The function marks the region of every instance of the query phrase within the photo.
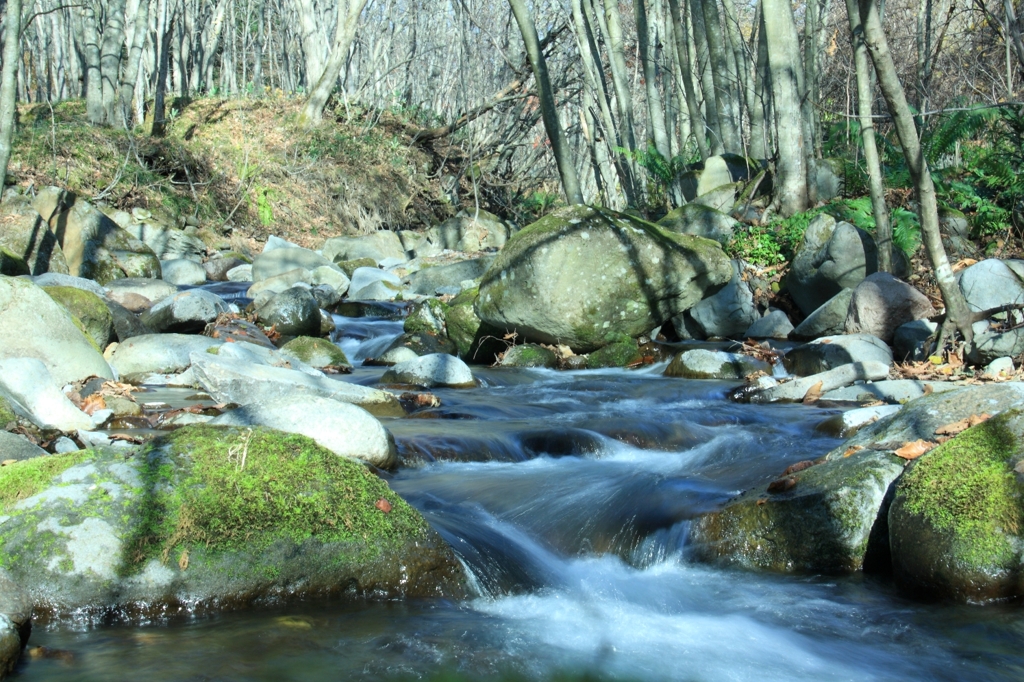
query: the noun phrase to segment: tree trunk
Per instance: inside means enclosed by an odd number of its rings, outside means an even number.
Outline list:
[[[762,25],[767,43],[777,135],[777,182],[776,193],[782,215],[789,216],[808,209],[807,168],[797,73],[801,68],[794,19],[788,0],[763,0]]]
[[[857,85],[858,112],[864,157],[869,177],[869,187],[873,214],[876,224],[874,237],[878,248],[878,270],[885,272],[892,272],[892,233],[888,210],[885,202],[883,181],[873,122],[873,91],[869,60],[859,13],[858,0],[846,0],[851,33],[851,41],[854,57]]]
[[[686,23],[680,12],[679,0],[669,0],[669,6],[674,26],[675,45],[678,62],[680,66],[687,109],[690,119],[690,126],[695,138],[698,150],[702,160],[707,159],[710,155],[704,131],[705,126],[693,84],[692,76],[693,70],[690,58],[687,38]]]
[[[150,0],[141,0],[137,9],[126,63],[120,86],[120,109],[119,116],[124,117],[118,121],[130,129],[132,124],[132,103],[135,93],[135,86],[139,75],[149,22],[149,16]]]
[[[100,50],[100,69],[102,84],[103,124],[114,125],[118,120],[118,110],[121,56],[125,38],[124,21],[125,0],[105,0],[105,19]]]
[[[575,167],[571,157],[571,151],[566,144],[555,106],[554,94],[551,86],[546,64],[532,15],[523,0],[509,0],[514,15],[523,37],[528,57],[535,76],[543,121],[554,155],[568,203],[573,204],[584,204]]]
[[[156,42],[158,43],[157,74],[154,97],[153,121],[151,131],[152,137],[162,137],[166,130],[166,119],[165,100],[168,74],[170,65],[170,46],[173,32],[174,10],[169,9],[168,4],[176,0],[159,0],[159,18],[157,23]]]
[[[92,0],[86,0],[83,9],[83,35],[85,66],[85,81],[87,120],[94,125],[102,125],[105,120],[105,114],[103,106],[103,91],[100,60],[100,36],[97,23],[96,8]]]
[[[21,0],[7,0],[6,7],[2,70],[0,77],[0,174],[0,196],[6,183],[6,173],[11,155],[14,132],[17,91],[17,81],[18,57],[20,49],[21,16],[22,4]]]
[[[638,38],[638,47],[644,75],[647,99],[648,120],[650,129],[649,138],[653,138],[654,146],[664,159],[671,159],[671,151],[667,132],[662,99],[658,86],[658,80],[655,62],[650,53],[650,31],[646,8],[646,0],[634,0],[634,9]]]
[[[716,0],[700,0],[703,13],[704,27],[708,45],[711,74],[714,87],[722,141],[725,151],[739,154],[742,150],[739,129],[738,92],[732,87],[729,55],[726,50],[721,21]]]
[[[695,68],[699,74],[701,81],[701,89],[703,96],[707,128],[711,135],[711,154],[720,154],[725,151],[723,135],[721,128],[721,118],[717,92],[714,83],[703,10],[703,0],[690,0],[690,16],[695,54]]]
[[[960,331],[968,348],[973,342],[970,312],[949,263],[941,241],[935,190],[909,106],[887,43],[874,0],[859,0],[860,16],[864,33],[864,42],[875,68],[879,85],[893,121],[918,198],[922,238],[946,307],[946,321],[942,336],[954,329]]]
[[[302,119],[311,126],[320,123],[327,102],[346,64],[349,50],[354,40],[358,19],[368,0],[338,0],[336,31],[331,53],[322,74],[313,88],[302,112]]]
[[[618,5],[618,0],[604,0],[606,27],[607,46],[614,90],[620,116],[620,126],[626,148],[631,152],[636,151],[635,130],[633,112],[632,97],[628,80],[628,69],[626,65],[622,31]]]

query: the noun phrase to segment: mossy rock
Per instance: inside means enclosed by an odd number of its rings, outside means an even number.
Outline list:
[[[475,304],[479,294],[479,288],[472,288],[462,292],[449,302],[445,315],[447,336],[456,345],[459,357],[469,364],[480,364],[489,365],[493,363],[498,354],[504,351],[506,346],[502,340],[504,331],[482,322],[475,310]]]
[[[83,329],[87,335],[101,351],[116,338],[113,317],[108,307],[101,298],[94,293],[73,287],[55,286],[45,286],[44,290],[52,299],[64,307],[76,319],[82,324]]]
[[[411,334],[420,333],[445,334],[445,317],[448,306],[437,298],[429,298],[414,305],[404,323],[404,332]]]
[[[625,367],[637,364],[643,359],[636,342],[630,339],[628,341],[622,340],[607,345],[587,355],[587,367],[591,369],[615,367]]]
[[[377,261],[372,258],[367,257],[350,260],[346,260],[335,264],[344,272],[347,277],[351,278],[355,270],[361,267],[377,268]]]
[[[554,352],[535,344],[522,344],[510,348],[505,352],[500,365],[504,367],[527,368],[555,368],[558,364],[558,359]]]
[[[0,505],[4,514],[0,532],[0,564],[29,592],[37,608],[56,613],[149,615],[239,606],[301,595],[463,596],[465,578],[451,551],[416,511],[360,463],[335,455],[308,438],[265,429],[195,426],[182,428],[126,458],[124,453],[89,451],[33,459],[0,468]]]
[[[31,274],[30,269],[25,260],[2,246],[0,246],[0,275],[15,276],[26,275]]]
[[[9,425],[17,422],[17,415],[13,410],[8,400],[4,397],[0,395],[0,429],[3,429]]]
[[[337,345],[326,339],[302,336],[292,339],[281,347],[281,354],[290,355],[302,362],[315,368],[332,367],[351,367],[351,364],[343,351]]]
[[[1024,411],[1018,409],[1005,412],[968,430],[917,459],[898,482],[888,518],[894,575],[899,585],[913,595],[973,602],[1014,599],[1024,596],[1024,450]]]

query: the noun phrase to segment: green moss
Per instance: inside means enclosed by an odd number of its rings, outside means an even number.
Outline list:
[[[49,486],[52,480],[69,468],[94,456],[91,451],[84,450],[65,454],[43,456],[13,463],[0,469],[0,506],[6,514],[18,501],[32,496]]]
[[[206,349],[206,353],[213,355],[219,355],[220,346],[211,346]]]
[[[630,340],[627,342],[617,341],[589,354],[587,360],[587,368],[618,367],[626,367],[640,361],[642,357],[635,341]]]
[[[421,516],[361,464],[333,454],[307,437],[260,428],[252,430],[201,425],[182,428],[147,450],[144,484],[152,500],[128,553],[136,564],[154,555],[165,557],[199,544],[211,551],[239,549],[259,550],[283,538],[299,543],[314,536],[322,542],[366,542],[367,551],[377,553],[426,534],[428,528]],[[374,505],[383,498],[393,506],[387,514]]]
[[[9,424],[17,421],[17,416],[7,399],[0,395],[0,429],[2,429]]]
[[[968,430],[919,459],[901,478],[896,494],[906,494],[906,509],[924,519],[936,529],[951,534],[958,555],[975,567],[999,566],[1014,560],[1016,553],[1010,537],[1024,532],[1024,487],[1012,469],[1021,455],[1014,434],[1006,427],[1006,420],[1010,415],[1005,413]]]
[[[97,295],[91,292],[72,287],[58,286],[45,286],[44,290],[52,299],[70,312],[73,317],[77,319],[88,336],[100,350],[109,343],[113,334],[113,317],[109,309]]]
[[[352,366],[344,352],[336,345],[328,340],[312,337],[297,337],[281,347],[281,351],[294,357],[301,361],[314,367],[337,366]]]
[[[436,334],[443,333],[445,325],[445,317],[449,306],[438,299],[429,298],[415,306],[405,320],[403,329],[407,333],[416,333],[423,332]]]
[[[347,277],[351,278],[355,270],[361,267],[366,267],[377,268],[377,263],[374,259],[366,257],[368,258],[362,258],[337,262],[336,265],[344,272]]]
[[[557,358],[552,351],[535,344],[526,344],[512,347],[506,352],[501,364],[504,366],[528,368],[533,367],[541,367],[552,368],[557,366]]]

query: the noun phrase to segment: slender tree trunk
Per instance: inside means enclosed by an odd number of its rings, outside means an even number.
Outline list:
[[[614,90],[620,116],[620,123],[626,148],[632,152],[636,150],[635,129],[633,114],[632,96],[629,85],[628,69],[626,65],[623,36],[618,6],[618,0],[604,0],[607,46]]]
[[[96,125],[102,125],[105,120],[103,101],[103,91],[100,60],[100,36],[97,23],[96,8],[92,0],[86,0],[82,10],[82,18],[85,65],[86,72],[85,78],[87,119],[90,123]]]
[[[0,196],[6,183],[6,174],[11,155],[14,132],[17,91],[17,81],[18,57],[20,49],[21,16],[22,6],[21,0],[7,0],[6,7],[2,71],[0,75],[0,174]]]
[[[873,0],[859,0],[860,15],[864,33],[864,41],[875,68],[879,85],[893,121],[918,198],[922,238],[946,307],[946,321],[942,336],[953,330],[960,330],[968,347],[974,342],[969,308],[956,280],[941,242],[936,194],[914,121],[895,67],[880,20],[878,9]]]
[[[346,64],[349,54],[349,50],[354,40],[358,19],[368,0],[338,0],[337,27],[331,54],[321,75],[312,90],[303,110],[302,117],[308,124],[318,124],[322,119],[323,111]]]
[[[568,203],[573,204],[580,204],[584,203],[576,170],[571,157],[571,151],[566,144],[555,106],[554,96],[540,43],[532,15],[524,0],[509,0],[514,15],[523,37],[528,57],[535,76],[543,121],[554,155]]]
[[[777,181],[776,191],[782,215],[789,216],[808,209],[807,164],[797,74],[801,68],[794,19],[788,0],[763,0],[762,27],[767,41],[777,136]]]
[[[102,86],[103,123],[114,126],[118,121],[118,110],[121,56],[125,38],[124,21],[125,0],[105,0],[105,19],[100,50],[100,69]]]
[[[666,160],[671,158],[671,154],[664,113],[664,107],[659,89],[655,63],[650,53],[650,31],[646,8],[646,0],[634,0],[634,7],[635,19],[637,25],[638,47],[642,64],[647,98],[647,105],[650,134],[656,149]]]
[[[173,33],[174,11],[167,5],[177,0],[159,0],[159,19],[157,25],[156,40],[158,44],[157,75],[154,98],[153,120],[151,132],[152,137],[162,137],[166,130],[166,109],[165,100],[168,74],[170,65],[170,47]]]
[[[690,18],[693,29],[691,35],[693,39],[696,58],[695,67],[699,73],[701,80],[701,88],[704,100],[705,116],[712,139],[711,148],[711,154],[720,154],[725,151],[724,138],[721,125],[722,119],[718,95],[713,78],[712,59],[707,41],[707,34],[705,24],[703,6],[704,0],[690,0]]]
[[[689,54],[689,47],[687,43],[687,26],[680,10],[679,0],[669,0],[669,7],[674,27],[675,46],[680,69],[687,109],[690,119],[691,130],[694,134],[698,150],[702,160],[707,159],[710,155],[706,140],[704,119],[701,114],[692,79],[693,70]]]
[[[805,94],[807,105],[806,109],[808,120],[809,137],[807,150],[809,155],[814,158],[822,158],[822,141],[820,116],[814,105],[820,100],[819,93],[819,70],[820,56],[818,48],[818,36],[822,33],[820,22],[822,11],[822,0],[808,0],[805,7],[804,30],[804,72]]]
[[[700,0],[703,13],[704,25],[709,51],[710,66],[716,101],[723,146],[727,152],[738,153],[742,151],[739,129],[738,93],[730,80],[731,73],[729,56],[726,50],[717,0]]]
[[[885,272],[892,272],[892,231],[884,195],[884,188],[879,156],[876,143],[872,104],[873,92],[869,60],[859,13],[858,0],[846,0],[851,33],[851,41],[854,57],[856,76],[859,120],[865,163],[867,167],[872,210],[876,225],[875,238],[878,249],[878,269]]]
[[[149,16],[150,0],[141,0],[137,9],[127,59],[120,86],[120,103],[119,122],[130,128],[132,124],[132,103],[135,93],[135,88],[141,65],[149,22]]]
[[[751,108],[750,155],[755,159],[767,159],[771,146],[771,127],[769,123],[772,119],[769,106],[771,97],[770,70],[768,62],[768,53],[763,24],[760,19],[760,13],[764,10],[759,3],[756,9],[757,18],[755,22],[757,35],[754,85],[754,90]]]

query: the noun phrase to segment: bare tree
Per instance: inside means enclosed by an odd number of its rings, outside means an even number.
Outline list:
[[[20,48],[21,16],[21,0],[7,0],[6,6],[2,72],[0,76],[0,173],[0,196],[6,183],[6,173],[11,155],[14,130],[17,93],[17,80],[18,58]]]
[[[322,74],[317,81],[310,94],[302,113],[302,118],[309,124],[318,124],[322,119],[324,109],[346,63],[349,50],[355,37],[358,20],[368,0],[337,0],[337,25],[331,53],[327,61]]]

